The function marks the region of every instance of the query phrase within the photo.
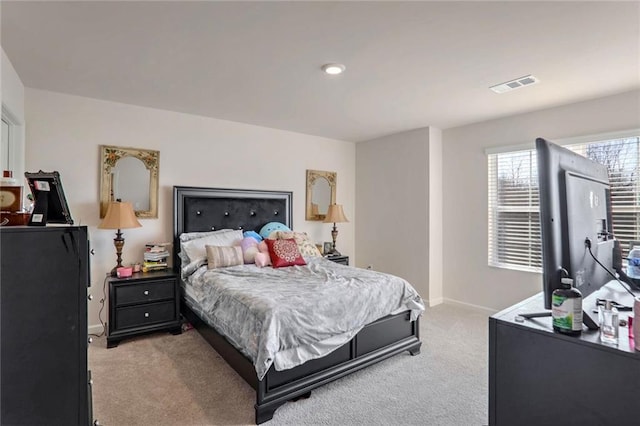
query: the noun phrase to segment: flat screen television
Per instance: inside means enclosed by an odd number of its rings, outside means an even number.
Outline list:
[[[51,172],[44,172],[41,170],[35,173],[25,172],[25,176],[34,200],[34,207],[28,224],[31,226],[44,226],[48,223],[67,224],[72,225],[73,221],[68,206],[62,185],[59,172],[55,171]]]
[[[593,259],[595,258],[609,269],[613,269],[614,242],[611,215],[611,200],[607,167],[574,152],[538,137],[536,143],[540,204],[540,216],[542,240],[543,286],[545,309],[551,309],[551,299],[553,291],[560,287],[562,277],[572,278],[575,286],[582,293],[583,299],[599,289],[611,279],[609,273]],[[599,328],[589,309],[583,313],[583,322],[590,328]],[[593,257],[589,252],[589,244]]]

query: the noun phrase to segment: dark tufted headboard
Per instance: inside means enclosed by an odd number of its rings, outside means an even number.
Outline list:
[[[276,221],[283,223],[292,229],[292,192],[209,188],[174,186],[173,191],[174,223],[174,267],[178,268],[179,262],[178,253],[180,248],[179,235],[185,232],[200,232],[224,229],[260,230],[267,223]]]

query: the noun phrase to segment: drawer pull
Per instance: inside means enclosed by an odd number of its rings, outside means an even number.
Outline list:
[[[90,345],[93,341],[92,337],[89,337],[87,340]]]
[[[144,313],[145,318],[147,318],[151,315],[147,312]]]
[[[147,290],[146,290],[142,293],[145,295],[149,295],[149,291]]]

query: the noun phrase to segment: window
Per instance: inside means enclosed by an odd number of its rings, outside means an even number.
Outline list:
[[[489,265],[521,270],[540,272],[542,265],[538,186],[536,152],[533,148],[515,151],[488,154],[489,209],[488,214],[489,245],[488,249]],[[577,143],[562,144],[567,148],[607,166],[611,188],[612,218],[613,232],[620,242],[624,258],[629,248],[629,241],[640,240],[640,137],[635,130],[635,135],[613,138],[594,138],[590,141]]]

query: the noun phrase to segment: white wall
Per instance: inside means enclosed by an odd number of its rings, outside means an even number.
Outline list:
[[[429,176],[428,180],[429,190],[428,206],[429,210],[428,235],[429,235],[428,251],[429,255],[429,305],[432,306],[442,303],[444,295],[443,282],[443,225],[443,155],[442,130],[430,126],[429,131]]]
[[[515,271],[491,267],[487,265],[488,230],[487,203],[487,159],[485,153],[485,148],[529,143],[532,147],[536,137],[543,137],[551,140],[630,129],[640,127],[640,90],[612,96],[447,130],[443,131],[443,191],[446,195],[444,199],[444,299],[499,310],[541,291],[541,274]]]
[[[115,264],[114,231],[96,229],[99,222],[99,145],[112,145],[160,150],[159,192],[159,218],[139,220],[144,227],[123,231],[126,242],[123,253],[124,263],[141,260],[144,243],[151,240],[172,241],[172,186],[177,185],[293,191],[293,229],[307,232],[313,241],[330,241],[331,224],[305,221],[305,189],[306,169],[336,171],[338,176],[337,201],[343,204],[347,217],[355,217],[355,145],[351,143],[238,123],[27,88],[25,105],[27,126],[26,165],[28,170],[59,171],[75,224],[88,225],[92,247],[96,253],[91,260],[92,280],[94,299],[89,306],[89,325],[98,325],[98,304],[105,275]],[[342,252],[355,258],[353,222],[340,224],[339,244]],[[106,309],[102,318],[106,320]]]
[[[358,249],[357,266],[364,267],[372,265],[373,269],[397,275],[408,280],[425,299],[430,299],[429,282],[429,175],[430,171],[429,148],[430,133],[429,128],[422,128],[360,143],[356,147],[356,184],[357,188],[356,201],[357,210],[356,223],[356,245]]]
[[[24,151],[25,121],[25,108],[24,103],[25,89],[21,80],[3,49],[2,53],[0,67],[0,96],[2,104],[2,115],[9,120],[12,125],[10,164],[14,173],[14,177],[21,181],[24,179],[25,163]]]

